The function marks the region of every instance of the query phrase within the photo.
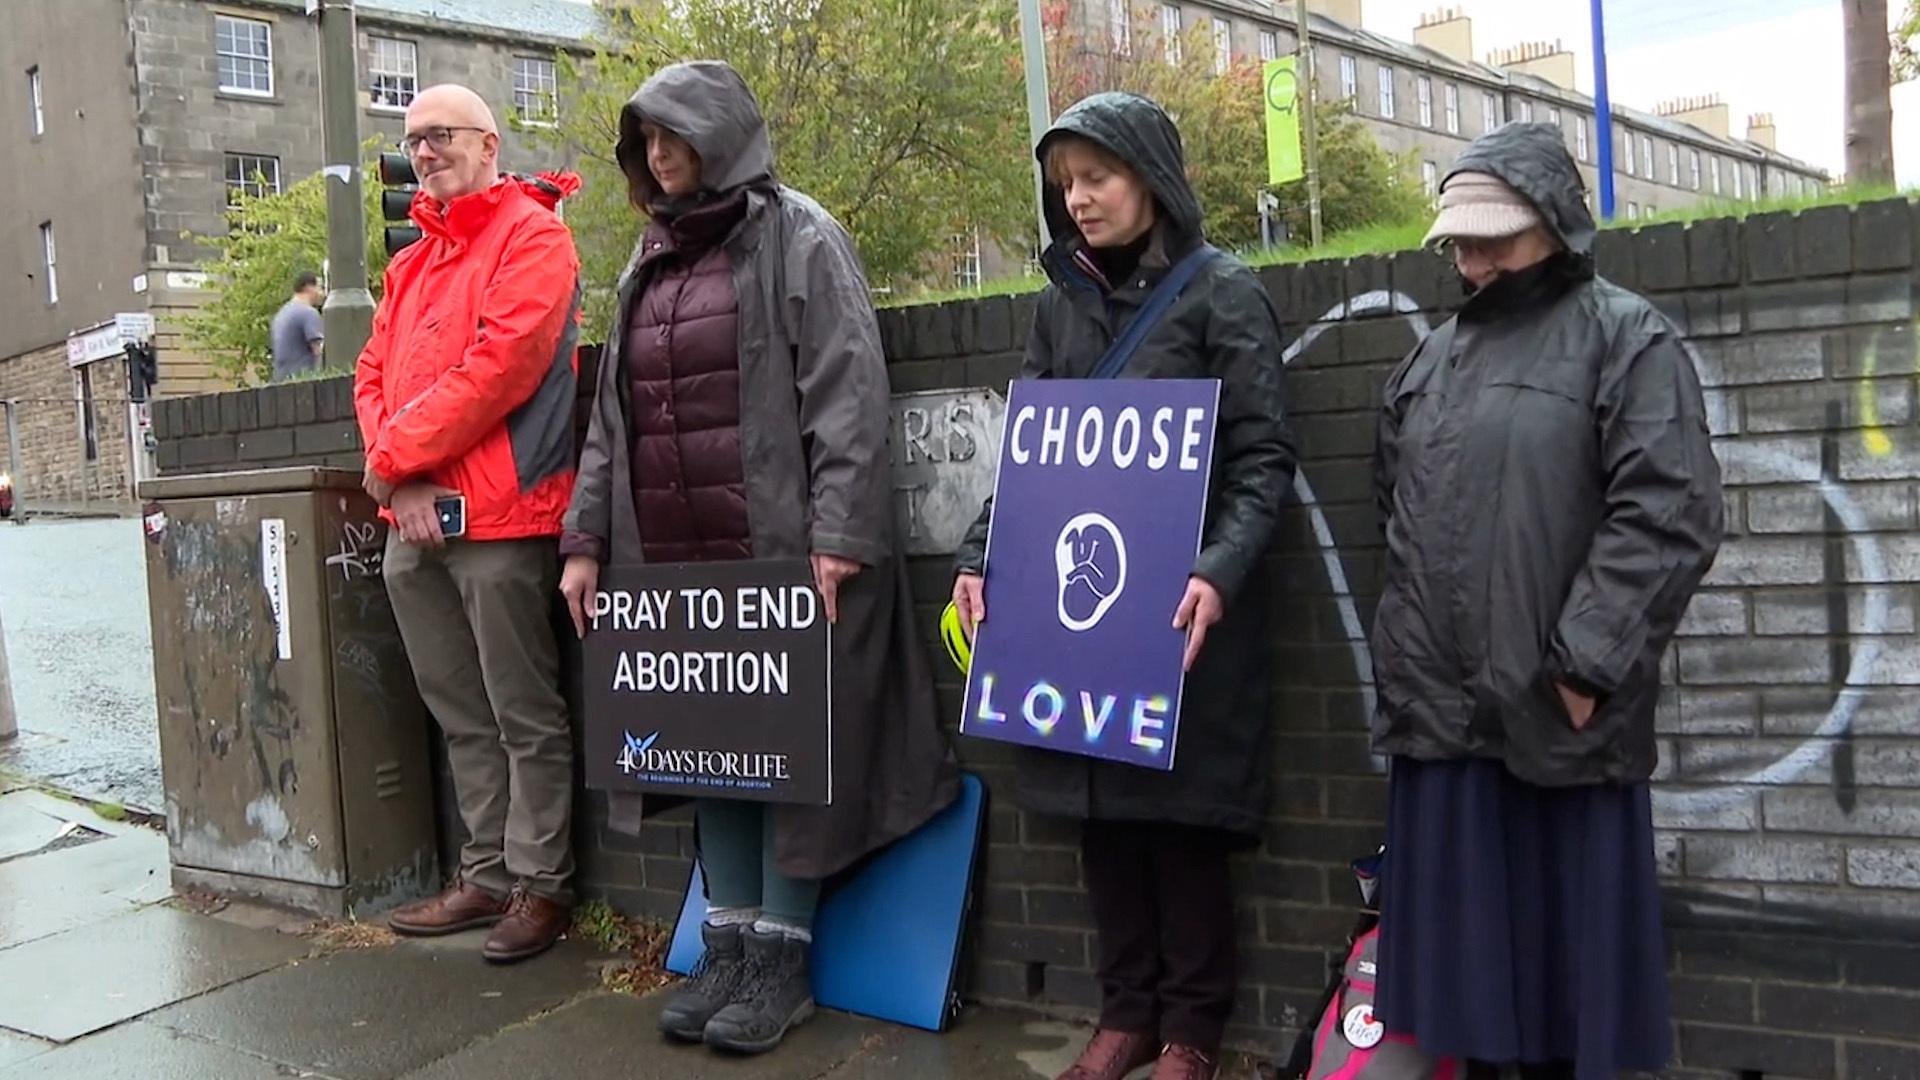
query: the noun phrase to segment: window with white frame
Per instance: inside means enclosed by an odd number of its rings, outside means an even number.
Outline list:
[[[1439,190],[1439,173],[1437,164],[1431,161],[1422,162],[1423,186],[1429,197],[1437,197]]]
[[[1416,80],[1416,91],[1419,119],[1421,126],[1429,128],[1433,127],[1433,107],[1432,84],[1430,77],[1426,76],[1419,76]]]
[[[1689,159],[1690,189],[1697,191],[1702,189],[1702,159],[1699,151],[1689,149]]]
[[[1763,195],[1761,183],[1761,173],[1759,164],[1749,164],[1748,169],[1748,186],[1749,198],[1755,201],[1759,201]]]
[[[1650,136],[1643,135],[1641,141],[1643,175],[1645,179],[1651,180],[1655,179],[1654,143]]]
[[[1744,198],[1744,178],[1742,165],[1735,160],[1731,165],[1732,193],[1734,199],[1739,200]]]
[[[225,170],[225,182],[230,203],[241,194],[256,197],[279,193],[281,189],[280,164],[278,157],[243,153],[228,152],[224,154]]]
[[[59,299],[57,279],[57,261],[54,226],[50,220],[40,224],[39,229],[43,254],[43,266],[45,277],[47,300],[49,304],[57,303]]]
[[[1483,97],[1483,131],[1489,133],[1497,129],[1500,125],[1500,100],[1494,92],[1484,92]]]
[[[515,57],[514,62],[514,114],[524,123],[541,126],[550,126],[557,122],[558,114],[556,65],[552,59],[536,57]]]
[[[1351,101],[1357,99],[1357,60],[1354,56],[1342,54],[1340,58],[1340,68],[1342,95],[1343,99]]]
[[[1557,107],[1549,107],[1548,114],[1548,122],[1558,129],[1563,127],[1561,109]]]
[[[1164,40],[1164,53],[1167,64],[1178,65],[1182,59],[1182,11],[1176,4],[1162,4],[1160,11],[1161,32]]]
[[[1722,194],[1721,160],[1716,156],[1708,158],[1708,164],[1711,194],[1718,196]]]
[[[1108,23],[1110,46],[1114,55],[1124,57],[1132,56],[1132,33],[1131,0],[1107,0]]]
[[[45,131],[43,88],[40,69],[37,65],[27,69],[28,99],[30,110],[30,131],[33,136],[43,135]]]
[[[1527,100],[1521,100],[1518,105],[1518,119],[1520,123],[1531,123],[1534,119],[1534,107],[1532,102]]]
[[[1232,32],[1231,23],[1226,19],[1215,17],[1212,22],[1214,49],[1214,67],[1216,75],[1225,75],[1232,67]]]
[[[400,39],[372,36],[369,40],[369,91],[373,108],[403,110],[412,103],[418,91],[417,47],[413,42]]]
[[[1394,68],[1383,64],[1379,70],[1378,86],[1379,96],[1379,115],[1390,120],[1396,116]]]
[[[1259,45],[1260,57],[1263,63],[1279,58],[1279,46],[1277,33],[1262,29],[1259,33]]]
[[[1576,120],[1576,147],[1578,160],[1583,161],[1589,160],[1591,151],[1590,140],[1590,120],[1584,116],[1578,116]]]
[[[1626,176],[1636,176],[1635,140],[1632,132],[1623,132],[1622,141],[1622,169]]]
[[[1667,158],[1670,186],[1680,187],[1679,149],[1677,144],[1668,144],[1667,149]]]
[[[1444,107],[1446,130],[1451,134],[1459,134],[1461,130],[1460,115],[1460,99],[1459,88],[1457,84],[1449,82],[1444,87]]]
[[[949,261],[954,287],[962,289],[978,288],[982,281],[981,237],[980,230],[976,228],[950,235]]]
[[[269,22],[221,14],[215,14],[218,88],[227,92],[271,97],[274,90],[272,55],[272,28]]]
[[[1640,216],[1640,208],[1638,203],[1630,201],[1627,206],[1627,217],[1631,220],[1637,220]]]

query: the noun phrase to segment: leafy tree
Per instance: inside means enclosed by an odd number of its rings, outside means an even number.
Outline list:
[[[1382,147],[1353,112],[1350,101],[1316,101],[1315,123],[1318,139],[1323,236],[1332,236],[1378,224],[1406,222],[1432,215],[1431,200],[1415,176],[1414,154],[1394,155]],[[1280,186],[1276,192],[1281,202],[1281,214],[1295,243],[1305,243],[1310,236],[1308,185],[1303,180]]]
[[[1920,0],[1909,0],[1905,13],[1896,27],[1892,36],[1892,82],[1897,85],[1920,78]]]
[[[187,345],[208,355],[216,374],[233,379],[236,385],[266,381],[271,375],[269,325],[275,312],[288,300],[295,275],[303,271],[319,272],[327,256],[326,177],[316,172],[277,193],[258,196],[238,194],[226,214],[231,229],[222,236],[195,236],[193,241],[216,252],[201,267],[216,298],[183,320]],[[369,161],[363,169],[369,281],[377,301],[386,257],[379,203],[377,168]]]
[[[1183,33],[1173,51],[1161,34],[1131,33],[1131,47],[1123,52],[1112,48],[1105,23],[1091,30],[1079,19],[1078,5],[1053,0],[1043,12],[1049,36],[1049,89],[1056,114],[1082,97],[1101,90],[1122,90],[1142,94],[1161,103],[1180,127],[1191,180],[1205,212],[1210,238],[1226,247],[1250,247],[1260,240],[1256,193],[1268,188],[1261,62],[1242,56],[1219,74],[1214,42],[1205,20]],[[1379,222],[1403,220],[1424,213],[1429,202],[1412,174],[1411,157],[1396,157],[1382,149],[1343,103],[1322,101],[1316,115],[1321,174],[1323,229],[1329,235]],[[1295,238],[1309,236],[1306,185],[1301,182],[1278,188],[1283,214]]]
[[[741,72],[766,112],[780,179],[816,198],[853,233],[873,285],[902,284],[923,273],[959,228],[974,224],[995,240],[1020,246],[1030,243],[1030,177],[1026,164],[1015,4],[1010,0],[687,0],[659,6],[604,2],[600,5],[609,29],[592,58],[563,61],[567,91],[559,124],[547,137],[577,156],[586,186],[567,209],[594,296],[589,308],[590,327],[608,317],[609,287],[626,261],[640,227],[614,156],[620,110],[634,91],[661,66],[684,58],[723,57]]]

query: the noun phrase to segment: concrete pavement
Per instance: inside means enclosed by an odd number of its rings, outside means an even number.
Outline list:
[[[143,827],[101,818],[83,805],[0,781],[0,1080],[250,1080],[299,1076],[319,1080],[814,1080],[1030,1080],[1054,1076],[1068,1064],[1085,1036],[1083,1028],[1007,1011],[969,1008],[948,1033],[932,1034],[834,1012],[820,1012],[773,1055],[750,1059],[718,1056],[702,1047],[666,1045],[654,1031],[662,993],[636,997],[604,991],[600,972],[616,959],[582,940],[569,940],[541,958],[508,969],[481,960],[481,933],[429,941],[388,941],[337,950],[302,917],[263,908],[234,906],[210,914],[169,890],[165,836]],[[1226,1075],[1249,1076],[1242,1064]]]

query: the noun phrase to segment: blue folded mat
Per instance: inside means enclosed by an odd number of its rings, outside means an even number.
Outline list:
[[[874,856],[846,876],[829,883],[816,916],[811,960],[814,997],[821,1006],[941,1032],[958,1007],[956,980],[960,942],[970,902],[971,886],[985,819],[985,790],[978,777],[963,773],[960,798],[924,826]],[[689,973],[703,952],[700,931],[707,905],[701,867],[695,862],[666,963],[667,971],[682,975]]]

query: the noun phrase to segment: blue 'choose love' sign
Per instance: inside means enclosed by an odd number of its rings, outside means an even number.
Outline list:
[[[1202,538],[1219,384],[1212,380],[1021,380],[1010,389],[986,560],[985,599],[988,617],[975,642],[962,719],[962,733],[1163,770],[1173,768],[1183,676],[1184,633],[1171,626]]]

